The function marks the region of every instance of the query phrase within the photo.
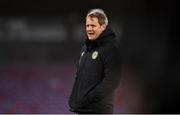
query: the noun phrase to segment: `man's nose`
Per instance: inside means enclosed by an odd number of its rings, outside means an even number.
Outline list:
[[[88,28],[87,26],[87,30],[92,30],[92,27],[90,25]]]

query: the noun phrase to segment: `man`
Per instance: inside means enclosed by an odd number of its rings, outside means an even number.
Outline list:
[[[119,61],[120,60],[118,55],[119,53],[117,41],[116,41],[114,32],[112,30],[109,26],[108,24],[108,20],[106,15],[102,9],[93,9],[88,12],[88,13],[86,17],[86,26],[87,38],[81,52],[81,56],[79,62],[76,74],[75,84],[74,84],[72,92],[69,101],[70,111],[77,113],[113,113],[113,102],[115,90],[119,84],[120,78],[117,74],[117,71],[121,69],[117,67],[119,66]]]

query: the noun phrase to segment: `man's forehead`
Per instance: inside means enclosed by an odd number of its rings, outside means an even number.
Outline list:
[[[98,18],[97,17],[93,17],[87,16],[86,21],[93,21],[98,22]]]

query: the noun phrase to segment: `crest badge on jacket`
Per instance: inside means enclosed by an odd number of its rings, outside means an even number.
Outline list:
[[[92,59],[96,59],[98,56],[98,51],[94,51],[92,54]]]

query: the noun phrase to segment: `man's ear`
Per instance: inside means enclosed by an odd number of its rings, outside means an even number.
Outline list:
[[[104,30],[106,29],[107,25],[103,24],[102,27]]]

